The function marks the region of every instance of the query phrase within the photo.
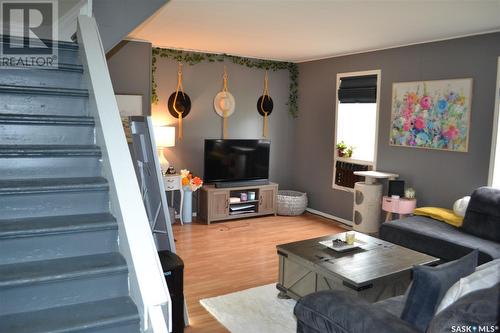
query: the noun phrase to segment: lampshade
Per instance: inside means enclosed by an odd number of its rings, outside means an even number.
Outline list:
[[[175,145],[175,127],[171,126],[161,126],[157,127],[154,127],[154,132],[156,144],[158,148],[163,147],[174,147]]]

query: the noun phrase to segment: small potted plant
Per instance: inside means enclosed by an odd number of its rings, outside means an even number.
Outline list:
[[[338,157],[344,157],[344,156],[346,152],[347,146],[344,142],[345,141],[342,141],[338,143],[337,142],[336,146]]]
[[[354,148],[353,146],[349,146],[349,147],[345,149],[344,153],[345,157],[350,158],[352,157],[353,152]]]

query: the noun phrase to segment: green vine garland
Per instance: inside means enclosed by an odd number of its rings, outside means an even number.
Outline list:
[[[214,62],[222,62],[227,59],[237,64],[251,68],[265,69],[275,71],[288,69],[290,78],[288,108],[290,114],[295,118],[298,116],[298,67],[295,63],[264,60],[234,56],[225,54],[217,54],[190,52],[178,50],[161,48],[152,48],[152,94],[151,98],[152,102],[156,104],[159,100],[157,92],[158,87],[155,78],[155,73],[157,69],[157,57],[166,58],[191,65],[197,64],[203,61]]]

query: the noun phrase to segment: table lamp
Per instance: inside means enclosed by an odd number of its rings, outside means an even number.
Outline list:
[[[154,128],[154,132],[155,138],[162,174],[165,174],[168,169],[170,165],[164,154],[163,148],[171,147],[175,147],[175,127],[171,126],[159,126]]]

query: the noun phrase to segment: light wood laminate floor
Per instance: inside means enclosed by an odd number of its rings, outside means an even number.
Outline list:
[[[298,217],[272,216],[216,223],[209,225],[196,223],[181,225],[177,224],[173,226],[176,242],[177,252],[185,262],[184,282],[184,290],[188,306],[190,318],[190,327],[184,329],[186,333],[206,333],[229,332],[214,319],[199,303],[200,299],[226,294],[258,286],[276,282],[278,275],[278,257],[276,251],[276,245],[345,231],[334,222],[312,214],[306,214]]]

